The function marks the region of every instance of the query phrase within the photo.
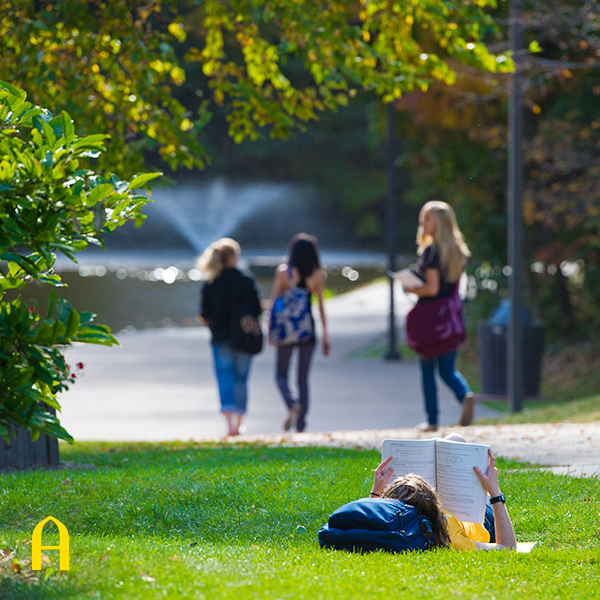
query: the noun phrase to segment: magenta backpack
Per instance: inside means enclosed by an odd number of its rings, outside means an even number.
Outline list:
[[[447,353],[458,348],[466,340],[466,332],[463,320],[462,305],[458,290],[458,281],[450,297],[427,300],[420,300],[408,313],[406,319],[406,344],[425,359]]]

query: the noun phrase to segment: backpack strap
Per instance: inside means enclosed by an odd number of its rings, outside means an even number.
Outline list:
[[[288,277],[290,285],[290,289],[297,287],[293,274],[292,268],[288,263],[286,271],[288,276]]]

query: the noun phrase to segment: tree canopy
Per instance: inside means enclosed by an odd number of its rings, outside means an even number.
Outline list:
[[[202,168],[207,157],[196,138],[216,107],[226,107],[230,135],[238,142],[263,135],[285,137],[321,112],[343,106],[361,90],[373,90],[388,102],[413,89],[425,90],[437,79],[451,84],[456,78],[448,59],[489,71],[509,70],[511,62],[505,53],[491,54],[482,41],[496,29],[488,10],[496,6],[496,0],[407,0],[338,1],[334,0],[93,0],[83,3],[76,0],[23,0],[17,3],[0,0],[0,78],[20,84],[34,103],[65,108],[80,125],[82,132],[92,131],[111,135],[109,150],[102,158],[101,168],[118,166],[128,175],[143,167],[144,152],[155,152],[174,169],[181,166]],[[290,71],[289,61],[301,61],[304,68],[300,74]]]

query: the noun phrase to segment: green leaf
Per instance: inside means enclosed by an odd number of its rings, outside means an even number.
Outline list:
[[[63,123],[63,128],[65,140],[66,145],[70,145],[73,141],[74,137],[74,124],[71,118],[67,112],[63,111],[62,113]]]
[[[21,89],[16,87],[11,84],[4,81],[0,81],[0,87],[4,88],[9,91],[14,95],[24,100],[28,97],[25,91]]]
[[[72,309],[71,305],[67,300],[63,298],[59,298],[57,304],[57,308],[58,316],[61,321],[66,323],[72,313]]]
[[[49,123],[43,123],[43,131],[49,146],[51,150],[55,150],[56,138],[54,131],[52,127]]]
[[[537,40],[533,40],[529,45],[529,51],[533,53],[538,53],[542,52],[542,48]]]
[[[161,171],[156,173],[144,173],[135,175],[129,183],[129,189],[135,189],[143,187],[146,183],[152,180],[162,176],[163,174]]]
[[[50,320],[56,301],[56,294],[55,290],[51,290],[50,294],[49,295],[48,305],[46,318]]]
[[[92,134],[76,141],[73,145],[73,149],[77,151],[87,149],[95,150],[104,151],[105,149],[103,142],[109,136],[102,134]]]
[[[50,344],[54,342],[54,330],[53,325],[55,324],[48,321],[43,321],[38,324],[35,335],[35,342],[41,344]]]
[[[113,193],[114,189],[112,185],[108,183],[103,183],[94,188],[86,197],[86,203],[88,207],[94,206],[98,202],[104,199]]]
[[[7,261],[10,269],[10,263],[15,263],[19,265],[22,269],[30,275],[35,276],[39,273],[38,269],[35,263],[32,262],[29,258],[10,252],[5,252],[0,255],[0,259]]]
[[[78,311],[72,310],[68,318],[67,324],[66,337],[71,338],[75,336],[79,328],[81,320]]]

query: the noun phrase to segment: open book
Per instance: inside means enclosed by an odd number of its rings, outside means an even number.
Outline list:
[[[406,268],[396,272],[387,272],[392,278],[400,281],[404,287],[408,290],[419,287],[425,284],[425,281],[408,268]]]
[[[485,473],[488,463],[488,450],[489,446],[436,439],[416,440],[404,440],[384,439],[382,447],[382,461],[392,455],[393,479],[411,473],[419,475],[435,488],[443,509],[454,515],[458,520],[477,523],[484,523],[487,495],[473,470],[473,466],[478,465]]]

